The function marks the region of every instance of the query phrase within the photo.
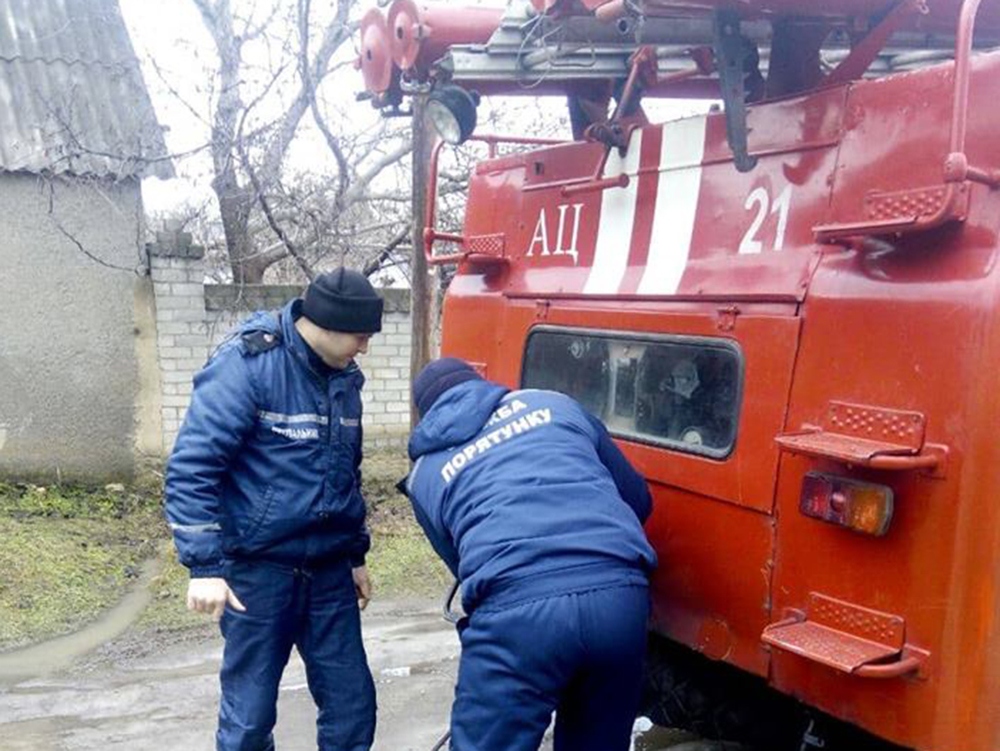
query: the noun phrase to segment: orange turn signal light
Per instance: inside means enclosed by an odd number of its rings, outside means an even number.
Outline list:
[[[855,530],[868,535],[881,536],[887,532],[893,515],[894,497],[892,489],[884,485],[863,482],[818,472],[810,472],[804,477],[800,499],[800,511],[805,515]]]

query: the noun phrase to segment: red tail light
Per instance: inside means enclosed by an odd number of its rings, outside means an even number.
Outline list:
[[[892,518],[894,505],[892,489],[883,485],[858,481],[811,471],[804,477],[800,499],[800,510],[803,514],[874,536],[882,536],[887,532]]]

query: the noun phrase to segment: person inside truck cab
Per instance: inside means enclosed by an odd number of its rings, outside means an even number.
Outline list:
[[[683,444],[713,448],[723,445],[729,440],[731,431],[732,389],[726,384],[733,379],[724,372],[728,360],[715,357],[700,358],[687,353],[681,354],[650,347],[645,353],[640,364],[636,427],[641,432],[669,439]]]
[[[652,509],[648,486],[615,445],[603,424],[567,395],[547,390],[512,390],[484,379],[465,361],[446,357],[428,364],[413,382],[413,396],[420,418],[408,445],[414,463],[405,485],[417,518],[437,553],[460,581],[465,618],[458,623],[462,652],[452,714],[452,748],[456,751],[536,751],[555,711],[555,751],[626,751],[638,705],[648,611],[648,578],[657,561],[641,527]]]

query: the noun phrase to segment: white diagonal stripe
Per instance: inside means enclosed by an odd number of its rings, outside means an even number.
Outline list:
[[[585,294],[613,294],[617,292],[626,270],[631,245],[639,183],[637,175],[640,164],[642,140],[642,131],[636,128],[633,132],[626,156],[622,158],[617,149],[612,149],[608,156],[602,177],[615,177],[624,173],[630,176],[630,184],[624,188],[611,188],[603,191],[598,233],[593,264],[584,289]]]
[[[638,288],[638,294],[676,294],[689,257],[697,210],[703,171],[701,164],[704,156],[707,119],[702,116],[664,124],[658,188],[650,246],[646,267]]]

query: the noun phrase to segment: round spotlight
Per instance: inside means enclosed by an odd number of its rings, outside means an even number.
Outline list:
[[[478,95],[471,93],[456,85],[444,85],[434,89],[429,96],[426,107],[426,115],[429,121],[442,140],[452,145],[461,144],[471,136],[477,124],[477,115]]]

